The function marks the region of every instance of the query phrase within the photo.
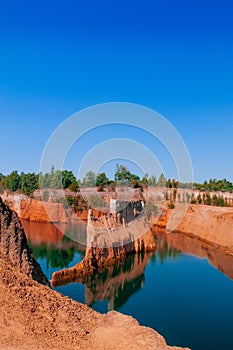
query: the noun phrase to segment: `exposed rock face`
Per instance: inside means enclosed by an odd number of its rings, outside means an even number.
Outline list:
[[[9,193],[5,191],[2,196],[3,201],[7,203],[11,209],[17,213],[20,219],[22,219],[39,222],[56,222],[67,223],[67,214],[62,204],[60,203],[48,202],[44,202],[40,200],[31,199],[24,195],[19,193]]]
[[[233,208],[227,207],[219,207],[203,205],[198,205],[192,204],[182,220],[179,224],[176,229],[172,234],[176,232],[185,234],[186,235],[197,238],[206,243],[221,247],[228,251],[233,252]],[[164,213],[156,224],[157,228],[160,230],[161,228],[166,229],[167,223],[171,214],[172,210],[168,210],[164,212]]]
[[[153,235],[150,230],[141,237],[128,243],[119,242],[115,241],[113,246],[108,248],[96,246],[87,248],[85,258],[93,267],[97,268],[105,266],[110,266],[118,262],[121,262],[130,254],[155,251],[156,247],[156,243]]]
[[[61,203],[57,203],[53,201],[44,202],[40,199],[32,199],[21,193],[12,193],[6,190],[1,196],[3,200],[10,208],[18,214],[19,218],[25,220],[33,222],[58,223],[64,223],[83,220],[82,221],[86,222],[88,217],[88,210],[84,209],[75,213],[71,208],[65,209]],[[103,212],[96,209],[92,209],[93,213],[97,218],[102,216]]]
[[[139,216],[134,214],[134,210],[138,202],[126,204],[122,202],[123,206],[123,210],[120,212],[114,210],[113,213],[99,217],[95,217],[92,210],[90,209],[88,214],[87,231],[87,245],[85,257],[82,262],[71,268],[56,272],[53,274],[52,281],[53,285],[65,284],[75,280],[82,280],[95,271],[100,268],[123,262],[128,255],[136,253],[150,252],[156,250],[156,245],[154,237],[143,214]],[[139,209],[143,209],[141,205]]]
[[[122,263],[128,255],[137,253],[150,252],[155,251],[156,247],[156,243],[151,230],[141,237],[131,243],[113,246],[108,248],[100,247],[87,247],[85,257],[81,262],[74,266],[74,267],[55,272],[52,277],[52,284],[55,286],[59,285],[63,285],[75,281],[82,281],[99,269],[105,267],[112,266],[117,263]]]
[[[16,213],[3,203],[0,197],[0,249],[1,247],[0,255],[9,263],[13,266],[17,268],[20,272],[24,273],[40,283],[47,285],[49,285],[49,282],[46,277],[43,273],[39,265],[34,258],[29,248],[28,247],[26,237],[23,229],[18,217]]]
[[[67,217],[66,212],[61,203],[58,203],[44,202],[31,199],[27,199],[29,200],[22,200],[20,204],[20,217],[26,220],[41,222],[57,222],[66,223],[67,221]]]

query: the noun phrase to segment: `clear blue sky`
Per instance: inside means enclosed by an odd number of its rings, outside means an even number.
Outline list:
[[[232,0],[204,1],[195,0],[93,1],[43,1],[10,1],[0,1],[0,135],[1,163],[0,172],[8,173],[14,169],[21,171],[38,171],[41,155],[46,142],[52,131],[66,118],[82,108],[103,102],[120,101],[141,104],[154,109],[167,118],[175,127],[183,138],[189,150],[193,163],[195,180],[200,181],[211,178],[227,178],[233,182],[232,150],[233,146],[233,6]]]

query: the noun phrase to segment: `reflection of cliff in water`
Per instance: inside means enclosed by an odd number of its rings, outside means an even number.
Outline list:
[[[48,223],[32,222],[24,220],[21,220],[27,238],[34,246],[43,244],[49,245],[53,245],[57,246],[60,244],[65,248],[65,241],[64,237],[70,238],[70,243],[72,239],[72,241],[77,242],[77,244],[80,248],[80,250],[85,250],[84,246],[86,243],[86,223],[82,221],[75,222],[54,224],[52,223]]]
[[[219,271],[223,273],[231,279],[233,280],[233,255],[227,252],[220,248],[216,245],[211,245],[204,242],[194,237],[190,237],[186,235],[178,233],[164,234],[166,233],[157,234],[158,247],[163,244],[167,245],[168,249],[174,252],[175,250],[184,253],[193,255],[202,258],[206,258],[212,266],[216,267]]]
[[[67,238],[65,240],[65,245],[62,239],[62,243],[59,247],[54,245],[48,245],[44,243],[39,246],[33,246],[30,242],[30,240],[28,243],[32,251],[34,256],[37,260],[40,259],[45,259],[46,261],[47,267],[58,268],[64,268],[69,266],[69,264],[74,260],[76,252],[80,253],[81,257],[83,258],[85,254],[84,252],[79,250],[79,248],[75,243]]]
[[[61,231],[60,231],[58,227],[51,223],[45,223],[29,222],[22,219],[22,223],[28,240],[28,243],[33,252],[34,257],[38,260],[39,259],[45,259],[46,261],[47,267],[58,268],[62,268],[67,267],[74,259],[76,252],[80,253],[81,257],[84,257],[86,247],[72,240],[67,236],[62,233],[62,230],[69,231],[69,235],[82,235],[86,234],[86,227],[77,223],[72,225],[68,224],[60,224],[61,226]]]
[[[86,276],[82,282],[85,286],[85,298],[86,304],[90,306],[99,301],[108,300],[108,309],[117,309],[123,305],[131,295],[144,286],[144,270],[152,254],[153,253],[146,253],[144,254],[134,254],[127,257],[123,264],[115,264],[114,266],[98,269],[96,273]]]
[[[156,255],[161,263],[168,258],[175,258],[180,254],[177,250],[167,245],[165,239],[158,244],[158,249],[156,254],[147,252],[139,254],[132,254],[127,257],[122,264],[116,264],[112,266],[101,269],[99,269],[94,273],[85,277],[82,282],[85,286],[85,298],[86,304],[90,306],[99,301],[108,300],[108,309],[119,309],[128,299],[133,294],[143,287],[145,280],[145,276],[144,274],[146,266],[149,260],[155,261]]]
[[[180,250],[178,249],[174,246],[170,246],[165,238],[161,236],[159,236],[157,240],[157,257],[160,262],[163,263],[168,259],[176,259],[180,254]]]

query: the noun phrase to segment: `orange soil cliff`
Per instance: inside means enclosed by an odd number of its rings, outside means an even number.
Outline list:
[[[20,219],[37,222],[68,223],[66,222],[80,220],[87,221],[88,214],[88,210],[85,209],[75,214],[71,208],[64,209],[63,204],[51,201],[45,202],[40,200],[28,198],[26,195],[19,193],[10,193],[6,191],[1,195],[2,200],[9,206],[11,210],[15,211],[18,215]],[[100,211],[93,208],[93,213],[97,218],[104,214]]]
[[[203,241],[221,246],[228,250],[233,252],[233,207],[220,207],[192,204],[186,213],[185,216],[176,229],[176,231],[199,239]],[[62,204],[58,203],[48,202],[44,203],[40,201],[31,199],[26,199],[25,196],[19,194],[15,195],[7,195],[4,193],[1,197],[8,202],[11,209],[15,211],[21,219],[40,222],[57,222],[66,223],[69,219],[74,220],[78,219],[87,220],[87,210],[77,214],[71,214],[63,208]],[[169,209],[164,211],[164,213],[155,224],[158,230],[166,228],[168,221],[175,209],[171,210]],[[95,211],[95,216],[99,216],[100,212]]]
[[[195,237],[203,241],[213,245],[222,247],[227,250],[233,252],[233,208],[229,207],[220,207],[201,205],[190,205],[184,217],[178,225],[176,229],[173,233],[178,232],[193,237]],[[165,215],[161,216],[160,220],[156,223],[157,230],[164,229],[167,227],[167,224],[172,213],[171,209],[165,211]]]

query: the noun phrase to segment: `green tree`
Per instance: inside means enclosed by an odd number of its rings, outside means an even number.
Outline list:
[[[20,175],[20,182],[21,186],[20,188],[23,193],[27,195],[28,195],[32,194],[35,190],[39,188],[39,175],[34,173],[28,173],[26,174],[22,172]]]
[[[72,171],[64,170],[62,172],[62,184],[64,189],[70,188],[70,190],[72,185],[73,190],[76,191],[77,191],[79,187],[78,182],[75,176]]]
[[[44,174],[43,175],[41,171],[39,174],[39,187],[43,189],[45,188],[49,188],[50,186],[50,175],[48,173]]]
[[[53,170],[55,171],[51,172],[50,177],[50,187],[54,189],[59,189],[63,188],[62,179],[62,174],[61,170]]]
[[[104,187],[108,185],[109,184],[109,180],[106,175],[105,172],[103,172],[99,174],[96,177],[96,186],[100,186]]]
[[[10,175],[7,176],[7,185],[8,189],[9,189],[14,192],[15,191],[19,190],[20,188],[20,176],[16,170],[15,170],[13,171],[12,171]]]
[[[116,169],[114,177],[115,181],[120,182],[124,181],[126,180],[131,181],[131,174],[129,170],[128,170],[126,166],[117,164],[116,167]]]
[[[0,190],[1,192],[5,190],[6,188],[7,190],[7,177],[1,173],[0,174]]]
[[[96,175],[93,171],[88,171],[85,175],[85,177],[84,177],[82,182],[82,186],[89,187],[95,187],[96,183]]]
[[[202,199],[200,193],[199,193],[197,197],[197,200],[198,204],[202,204]]]
[[[143,177],[141,182],[142,182],[143,185],[148,185],[148,180],[149,178],[147,173],[145,173]]]
[[[121,184],[121,185],[130,186],[136,188],[140,187],[140,177],[137,175],[130,172],[126,166],[117,164],[116,167],[116,169],[114,177],[115,181]]]

